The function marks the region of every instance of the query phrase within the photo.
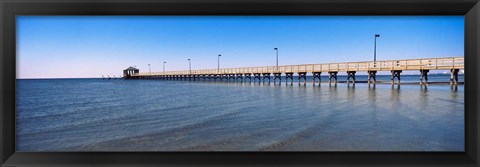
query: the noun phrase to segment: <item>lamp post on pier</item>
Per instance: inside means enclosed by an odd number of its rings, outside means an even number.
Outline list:
[[[276,49],[276,68],[278,71],[278,48],[274,48],[275,51]]]
[[[163,65],[163,72],[165,75],[165,64],[166,62],[164,60]]]
[[[149,73],[151,76],[151,66],[152,65],[148,64],[149,68]]]
[[[191,74],[191,59],[188,59],[189,63],[189,74]]]
[[[220,53],[218,56],[218,72],[221,72],[219,71],[220,69],[220,60],[219,62],[221,55]]]
[[[376,67],[376,43],[377,37],[381,37],[380,36],[379,34],[375,34],[375,38],[374,42],[375,40],[374,45],[374,67]]]

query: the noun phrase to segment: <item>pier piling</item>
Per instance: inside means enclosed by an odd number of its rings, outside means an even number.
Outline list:
[[[273,81],[274,79],[274,84],[276,84],[276,80],[279,79],[279,84],[281,84],[281,74],[283,73],[274,73],[274,77]]]
[[[377,71],[368,71],[368,84],[372,83],[372,78],[373,80],[373,84],[376,84],[376,75]]]
[[[450,84],[451,85],[457,85],[458,83],[458,75],[459,69],[451,69],[453,70],[449,70],[451,71]]]
[[[330,72],[328,72],[329,74],[329,85],[331,85],[332,79],[335,79],[335,85],[337,85],[337,76],[338,72],[334,71]]]
[[[263,73],[263,83],[265,83],[265,80],[268,79],[268,83],[270,84],[270,73]]]
[[[352,77],[353,83],[354,86],[355,84],[355,75],[356,71],[347,71],[347,76],[348,74],[347,79],[347,84],[350,84],[350,80]]]
[[[403,70],[392,70],[391,73],[391,85],[394,85],[394,81],[396,77],[397,79],[398,85],[400,85],[400,79],[401,81],[400,75],[402,71]]]
[[[236,79],[237,83],[239,79],[241,83],[242,81],[243,83],[243,74],[236,74]]]
[[[251,75],[253,75],[251,73],[246,73],[245,76],[245,82],[248,77],[250,84],[252,81]]]
[[[318,79],[319,85],[320,87],[321,83],[321,77],[320,79],[321,75],[321,72],[313,72],[313,76],[312,79],[313,81],[312,82],[315,87],[316,80]]]
[[[258,79],[259,84],[261,81],[261,74],[259,73],[255,73],[253,74],[254,76],[253,82],[254,81],[255,83],[256,79]]]
[[[428,74],[429,70],[420,70],[420,85],[428,85]],[[425,82],[422,81],[425,80]]]
[[[294,82],[293,76],[293,72],[287,72],[286,75],[286,82],[285,80],[286,86],[288,84],[288,80],[289,78],[291,82],[290,83],[292,86],[293,84],[293,80]]]
[[[304,85],[306,85],[306,80],[307,80],[306,76],[306,72],[299,72],[298,75],[298,83],[300,86],[300,82],[303,78]]]

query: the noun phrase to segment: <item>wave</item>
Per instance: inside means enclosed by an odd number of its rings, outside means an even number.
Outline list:
[[[265,146],[262,147],[257,150],[262,151],[271,151],[276,150],[279,148],[287,146],[291,144],[305,139],[306,138],[311,136],[315,134],[313,133],[319,132],[316,130],[318,130],[317,126],[311,126],[313,127],[306,128],[296,133],[295,133],[288,138],[284,140],[278,141],[272,144]]]

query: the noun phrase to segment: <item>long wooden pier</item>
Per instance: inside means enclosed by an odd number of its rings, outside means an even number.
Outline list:
[[[313,84],[321,81],[320,78],[321,73],[328,73],[330,85],[332,82],[337,83],[337,74],[344,71],[347,75],[347,83],[351,83],[355,84],[355,74],[358,72],[367,72],[368,76],[368,83],[376,84],[376,73],[379,71],[391,71],[391,84],[393,85],[397,79],[397,84],[400,84],[401,76],[402,71],[420,71],[420,84],[427,84],[428,80],[428,72],[431,70],[447,70],[451,71],[450,84],[454,85],[458,83],[458,74],[460,69],[464,69],[464,57],[450,57],[446,58],[435,58],[413,59],[375,61],[350,62],[315,64],[287,65],[275,66],[248,67],[194,70],[173,71],[161,72],[146,72],[140,73],[138,69],[131,67],[124,70],[124,79],[152,79],[175,80],[221,80],[241,82],[252,81],[264,82],[268,79],[269,84],[272,76],[274,84],[278,78],[280,84],[281,82],[281,76],[285,75],[286,80],[285,83],[293,84],[294,78],[294,74],[299,74],[297,75],[299,85],[302,81],[305,86],[307,73],[311,73],[313,77]]]

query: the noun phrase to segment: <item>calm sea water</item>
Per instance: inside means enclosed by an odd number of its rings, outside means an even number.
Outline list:
[[[159,80],[45,79],[25,80],[20,78],[17,82],[17,105],[16,150],[21,151],[173,151],[182,150],[203,151],[210,150],[243,151],[432,151],[464,151],[464,86],[451,87],[447,85],[430,84],[427,88],[414,84],[404,84],[399,87],[386,84],[378,84],[374,87],[361,83],[354,86],[340,83],[336,86],[329,86],[325,83],[320,86],[311,86],[285,85],[213,82],[163,81]],[[449,75],[431,75],[430,81],[449,82]],[[402,76],[402,82],[418,82],[420,76]],[[387,76],[378,79],[389,81]]]

